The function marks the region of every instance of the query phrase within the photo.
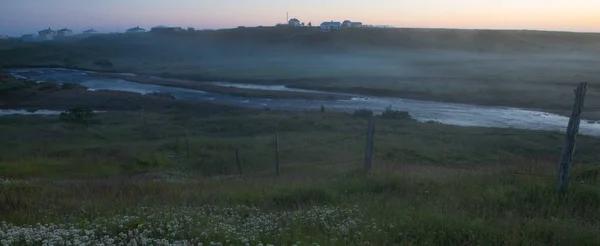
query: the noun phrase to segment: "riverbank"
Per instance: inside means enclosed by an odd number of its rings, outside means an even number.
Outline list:
[[[341,94],[352,94],[364,96],[399,98],[428,101],[466,104],[488,106],[513,107],[552,113],[567,117],[571,115],[573,97],[571,91],[576,87],[578,83],[561,83],[550,86],[538,87],[542,92],[529,91],[524,89],[542,86],[538,83],[532,84],[525,83],[522,87],[508,86],[512,83],[495,79],[483,79],[479,80],[451,78],[429,78],[369,77],[359,76],[343,78],[338,77],[320,78],[296,78],[266,79],[227,77],[196,76],[173,73],[161,73],[135,74],[130,71],[112,69],[108,71],[89,67],[63,66],[55,65],[48,67],[62,69],[71,69],[89,71],[91,76],[103,78],[121,79],[138,83],[158,85],[192,89],[241,97],[281,99],[334,100],[348,99],[350,97]],[[600,101],[596,101],[595,95],[599,93],[591,83],[589,87],[583,117],[595,121],[600,120]],[[235,84],[274,86],[284,86],[291,89],[296,89],[320,91],[325,93],[281,91],[245,88],[217,85],[211,83],[224,81]],[[484,90],[481,83],[504,85]],[[548,95],[557,98],[564,98],[564,100],[548,100]],[[45,68],[45,66],[25,66],[21,68]],[[469,85],[467,87],[459,84]]]
[[[36,110],[43,109],[60,111],[71,108],[89,108],[95,110],[122,111],[157,110],[188,110],[197,109],[201,112],[215,113],[243,111],[243,109],[207,103],[200,103],[192,101],[180,100],[173,99],[170,95],[157,93],[142,94],[131,92],[108,90],[102,90],[90,91],[84,86],[77,84],[61,84],[53,82],[46,82],[38,83],[33,81],[13,78],[9,74],[0,75],[0,109],[13,109]]]
[[[294,99],[317,100],[347,100],[351,98],[350,96],[345,96],[333,94],[321,93],[299,92],[267,90],[240,88],[232,86],[225,86],[206,83],[215,81],[186,81],[139,75],[128,75],[112,73],[92,73],[91,76],[101,78],[121,79],[138,83],[158,85],[183,88],[197,90],[214,93],[224,94],[239,97],[258,98],[281,99]]]

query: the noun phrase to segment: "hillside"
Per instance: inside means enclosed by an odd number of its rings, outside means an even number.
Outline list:
[[[253,83],[282,84],[304,88],[359,92],[369,95],[378,95],[490,105],[514,106],[563,112],[571,107],[571,102],[554,100],[570,96],[575,84],[584,80],[592,83],[589,93],[596,94],[595,84],[600,75],[600,34],[531,31],[426,29],[354,29],[322,34],[318,29],[254,28],[237,29],[159,34],[150,33],[102,35],[65,42],[20,45],[12,49],[0,51],[0,64],[4,66],[62,66],[111,71],[120,71],[204,81],[223,81]],[[109,60],[112,66],[100,67],[95,62],[102,59]],[[600,101],[585,104],[592,110],[600,110]]]

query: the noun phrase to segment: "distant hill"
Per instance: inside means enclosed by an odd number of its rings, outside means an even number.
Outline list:
[[[260,27],[204,31],[165,33],[107,34],[75,39],[31,44],[17,44],[11,49],[0,50],[0,66],[64,66],[91,69],[113,70],[201,79],[267,79],[331,77],[374,76],[395,77],[419,72],[424,67],[435,65],[439,76],[448,76],[449,65],[457,67],[450,76],[456,77],[456,73],[470,73],[469,64],[461,65],[460,60],[478,66],[485,62],[497,61],[504,65],[514,65],[513,59],[525,65],[513,69],[528,69],[527,65],[539,65],[539,59],[528,64],[529,55],[547,55],[551,61],[572,64],[569,59],[582,60],[585,64],[596,61],[594,57],[600,57],[600,34],[590,33],[502,30],[411,29],[407,28],[381,29],[371,28],[349,29],[328,33],[320,32],[318,28],[288,28]],[[99,68],[94,61],[108,58],[115,66]],[[485,68],[501,67],[494,64]],[[506,71],[498,70],[502,76]]]

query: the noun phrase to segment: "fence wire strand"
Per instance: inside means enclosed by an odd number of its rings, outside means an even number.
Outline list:
[[[282,153],[295,151],[299,151],[311,149],[319,147],[322,147],[342,142],[349,140],[357,139],[365,135],[366,134],[362,133],[361,134],[343,137],[328,141],[323,142],[318,144],[308,144],[310,145],[305,147],[299,148],[288,148],[279,150],[279,153]]]

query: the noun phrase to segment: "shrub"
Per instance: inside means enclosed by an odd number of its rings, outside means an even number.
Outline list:
[[[352,115],[353,117],[364,118],[371,118],[369,117],[373,116],[373,111],[368,109],[358,109],[357,111],[356,109]]]
[[[164,98],[175,99],[175,98],[171,93],[167,92],[153,92],[146,94],[150,96],[160,97]]]
[[[94,116],[94,112],[91,109],[87,108],[73,108],[71,109],[66,110],[59,115],[59,119],[64,122],[80,124],[83,124],[87,128],[89,124]]]
[[[390,104],[383,112],[381,115],[382,118],[390,119],[409,120],[413,120],[413,119],[408,112],[404,111],[402,111],[394,110]]]
[[[94,65],[95,65],[103,69],[108,69],[113,67],[113,63],[110,60],[106,59],[101,59],[94,61]]]
[[[73,83],[63,83],[60,88],[63,90],[80,89],[87,89],[86,87],[79,84]]]
[[[38,90],[41,91],[55,91],[60,89],[61,87],[61,85],[57,83],[53,82],[43,82],[38,84]]]

